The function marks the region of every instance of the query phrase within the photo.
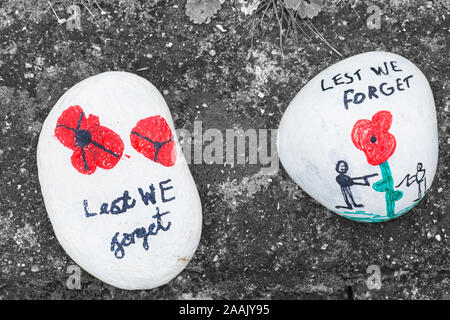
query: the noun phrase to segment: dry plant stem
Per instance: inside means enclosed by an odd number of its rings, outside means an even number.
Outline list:
[[[290,14],[291,19],[293,22],[302,32],[308,39],[309,40],[311,40],[311,36],[306,32],[305,31],[302,26],[298,23],[298,13],[293,13],[290,11],[288,11],[289,16]]]
[[[52,5],[50,1],[47,1],[54,15],[56,16],[58,23],[63,23],[60,21],[62,21],[58,16]]]
[[[283,55],[283,44],[282,42],[283,38],[283,34],[282,21],[278,15],[277,4],[276,5],[276,0],[272,0],[272,2],[274,10],[277,20],[279,26],[280,42],[280,47],[282,57]]]
[[[47,0],[47,5],[45,6],[45,10],[27,10],[25,4],[27,0],[22,0],[22,5],[24,12],[38,13],[42,14],[46,12],[50,9],[51,9],[52,13],[56,18],[59,24],[60,23],[64,23],[68,21],[67,19],[63,19],[59,17],[54,8],[55,7],[53,6],[58,4],[63,6],[68,7],[71,5],[81,5],[86,8],[86,9],[93,18],[95,21],[96,19],[94,13],[92,12],[88,6],[88,4],[90,5],[91,3],[96,5],[103,14],[104,10],[101,7],[97,1],[93,0],[94,1],[89,1],[86,3],[87,2],[83,0],[61,1],[53,1],[53,5],[50,0]],[[43,3],[44,1],[40,2]]]
[[[270,4],[267,4],[265,7],[265,9],[262,16],[260,20],[260,26],[262,29],[263,23],[263,21],[269,8],[270,8]]]
[[[238,27],[247,22],[251,17],[252,19],[252,15],[250,15],[235,25],[227,32],[218,39],[214,41],[214,45],[215,44],[223,39],[228,36],[231,32],[235,31]],[[197,42],[194,44],[198,44],[199,42],[208,40],[216,35],[214,34],[212,34],[204,39]],[[255,14],[262,10],[263,6],[262,6],[255,10],[254,14]]]
[[[214,45],[215,44],[220,41],[226,37],[231,33],[234,31],[241,25],[249,20],[251,16],[248,17],[241,21],[231,28],[230,29],[230,30],[216,40],[214,41]],[[215,34],[213,34],[213,35],[206,38],[205,40],[211,38],[215,36]]]
[[[24,12],[29,12],[30,14],[29,19],[31,19],[33,15],[34,14],[39,15],[37,14],[42,14],[48,11],[49,7],[47,6],[44,11],[40,10],[31,10],[26,8],[25,4],[25,0],[24,0],[21,2]]]
[[[297,21],[299,17],[297,12],[293,13],[289,10],[286,10],[287,14],[283,11],[278,11],[278,5],[282,6],[281,10],[283,10],[283,4],[278,3],[277,0],[271,0],[265,7],[265,9],[260,21],[261,27],[264,18],[268,9],[272,6],[276,17],[279,29],[280,45],[281,54],[283,57],[283,32],[284,34],[282,23],[284,18],[288,23],[288,28],[284,37],[286,38],[290,32],[292,32],[294,25],[298,27],[310,40],[311,38],[305,31],[301,25]],[[315,35],[330,48],[330,49],[341,57],[344,56],[328,42],[325,38],[315,27],[312,23],[310,19],[304,20],[306,19],[301,19],[303,23],[305,23],[309,30]]]
[[[251,47],[249,51],[250,52],[254,51],[253,50],[254,42],[254,35],[255,25],[257,21],[255,20],[253,20],[251,30]]]
[[[349,1],[348,3],[354,12],[357,16],[360,21],[361,19],[361,18],[357,11],[354,9],[353,4],[352,5]],[[343,2],[346,2],[346,0],[343,0]],[[355,2],[356,4],[356,1]]]
[[[312,32],[322,40],[325,44],[342,58],[343,56],[341,53],[332,46],[315,27],[312,23],[309,18],[305,21],[305,22]]]
[[[361,18],[357,11],[355,10],[353,6],[355,4],[352,4],[349,0],[347,3],[347,0],[339,0],[335,3],[336,7],[340,2],[344,2],[342,3],[350,5],[351,8],[357,16],[359,20],[360,19],[361,21]],[[356,4],[356,1],[355,2]]]
[[[285,35],[285,38],[288,38],[291,32],[292,28],[292,20],[291,16],[285,13],[283,9],[283,17],[287,22],[287,27]],[[295,35],[292,36],[296,39]]]
[[[95,17],[93,13],[91,11],[86,5],[83,1],[82,3],[83,5],[91,15],[95,21],[96,21]]]
[[[227,32],[214,41],[214,44],[222,40],[237,29],[240,26],[248,22],[251,17],[264,9],[264,11],[259,22],[261,28],[268,11],[271,7],[273,8],[279,29],[279,41],[281,53],[283,57],[283,37],[286,38],[289,34],[293,34],[294,26],[298,27],[310,40],[311,38],[301,25],[298,22],[298,13],[290,10],[284,11],[284,7],[282,2],[277,0],[268,0],[265,5],[260,6],[250,15],[235,25]],[[341,57],[344,57],[340,52],[333,47],[315,27],[309,19],[304,22],[302,18],[302,22],[305,23],[309,30],[314,34],[332,50]],[[25,10],[25,1],[21,1],[24,11],[34,13],[44,13],[50,9],[60,24],[66,22],[66,19],[60,19],[51,2],[47,0],[48,5],[43,11],[35,10]],[[84,0],[79,1],[73,0],[71,4],[80,4],[84,6],[93,18],[95,20],[96,20],[95,16],[86,4]],[[253,51],[255,23],[252,23],[251,34],[251,49]],[[282,26],[283,19],[287,21],[288,26],[285,34]],[[214,37],[215,33],[205,39],[194,43],[197,44],[202,41],[206,41]],[[92,1],[103,13],[104,11],[100,6],[97,1]],[[57,1],[57,3],[68,5],[67,1]],[[341,0],[337,3],[341,1],[347,4],[347,0]],[[91,4],[91,0],[87,3]]]

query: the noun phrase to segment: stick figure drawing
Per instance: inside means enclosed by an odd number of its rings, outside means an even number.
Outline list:
[[[410,176],[408,173],[405,177],[396,187],[397,188],[401,185],[406,181],[406,187],[407,187],[411,186],[414,182],[417,183],[418,189],[418,198],[412,201],[415,202],[421,199],[422,195],[422,186],[421,188],[422,181],[424,186],[423,190],[425,191],[426,189],[426,176],[425,178],[426,171],[427,170],[423,169],[423,165],[420,161],[416,166],[417,171],[415,175]]]
[[[350,187],[354,185],[370,186],[368,179],[374,177],[378,175],[378,173],[376,173],[360,177],[355,177],[353,178],[347,175],[346,174],[348,170],[348,166],[347,161],[341,160],[336,163],[336,172],[340,173],[336,178],[337,183],[340,185],[341,190],[346,206],[336,206],[336,208],[353,209],[353,206],[357,208],[363,207],[363,204],[357,204],[354,199]]]

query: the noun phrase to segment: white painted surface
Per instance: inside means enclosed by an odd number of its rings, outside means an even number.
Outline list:
[[[197,248],[201,233],[202,212],[199,196],[176,136],[170,112],[161,94],[151,83],[133,74],[122,72],[107,72],[89,78],[74,86],[61,97],[49,114],[43,126],[38,145],[37,156],[40,183],[47,211],[59,242],[70,257],[85,270],[106,283],[125,289],[150,289],[167,283],[185,268]],[[98,116],[101,124],[116,132],[122,138],[124,145],[123,156],[114,168],[107,170],[99,168],[91,175],[82,174],[73,167],[70,160],[73,151],[62,145],[54,135],[56,123],[62,112],[72,105],[80,105],[87,116],[91,114]],[[165,167],[146,158],[130,145],[130,132],[139,120],[158,114],[165,118],[175,136],[177,156],[175,166]],[[148,232],[149,224],[157,222],[152,216],[156,213],[156,206],[163,212],[171,212],[161,218],[165,227],[170,220],[171,226],[166,232],[159,230],[157,235],[148,237],[149,250],[143,248],[143,239],[137,238],[134,244],[124,247],[125,256],[118,260],[111,249],[111,241],[116,232],[120,232],[120,240],[123,233],[131,233],[137,228],[145,227]],[[135,207],[117,215],[109,214],[86,217],[83,202],[87,199],[90,212],[98,213],[103,202],[109,203],[121,196],[126,189],[136,202]],[[137,188],[148,192],[152,182],[155,188],[157,204],[144,205]],[[166,192],[166,199],[175,196],[175,200],[163,203],[161,199],[159,183],[168,179],[172,180],[164,186],[174,188]]]
[[[355,211],[363,211],[380,216],[377,221],[387,220],[385,194],[372,189],[373,183],[381,179],[380,167],[369,164],[363,151],[356,148],[351,139],[352,128],[359,119],[371,119],[374,114],[383,110],[389,111],[393,118],[389,132],[395,136],[397,145],[395,151],[388,161],[390,166],[395,185],[399,184],[407,174],[415,175],[418,162],[422,162],[426,173],[427,190],[431,185],[435,174],[438,157],[438,144],[436,114],[432,92],[427,80],[421,71],[410,61],[400,56],[385,52],[368,52],[348,58],[331,66],[316,76],[303,87],[288,107],[280,123],[278,135],[278,150],[282,164],[293,180],[313,198],[332,211],[339,211],[336,206],[345,204],[340,188],[336,180],[336,163],[340,160],[346,161],[349,167],[348,176],[357,177],[375,173],[380,175],[369,179],[371,186],[352,186],[351,189],[356,202],[364,205],[364,208],[353,208],[347,217],[364,218],[369,222],[375,220],[363,214],[359,215]],[[383,83],[388,83],[383,86],[385,92],[390,92],[389,86],[396,90],[390,95],[386,96],[377,92],[379,98],[366,99],[360,104],[349,103],[347,110],[344,104],[344,92],[349,89],[354,89],[353,96],[357,92],[368,94],[368,86],[378,87]],[[395,211],[407,210],[418,196],[418,188],[416,182],[407,188],[404,182],[397,190],[403,191],[403,197],[395,203]],[[390,71],[388,75],[376,75],[370,68],[384,65],[386,61]],[[340,74],[342,79],[336,78],[339,82],[350,82],[349,78],[345,77],[346,72],[354,76],[353,83],[336,85],[332,78]],[[403,79],[411,75],[408,87]],[[397,78],[400,82],[402,91],[397,90]],[[390,62],[395,60],[394,69],[403,71],[393,71]],[[361,81],[354,73],[360,69]]]

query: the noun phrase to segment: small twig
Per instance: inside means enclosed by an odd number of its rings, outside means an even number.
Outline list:
[[[348,2],[348,5],[350,5],[350,7],[354,12],[357,16],[360,21],[361,19],[361,18],[357,11],[354,8],[352,3]],[[340,0],[335,4],[338,5],[341,1],[344,2],[346,5],[347,3],[347,1],[345,0]]]
[[[279,27],[280,39],[280,49],[282,57],[283,55],[283,42],[282,44],[283,37],[283,33],[282,22],[278,15],[278,12],[276,3],[275,1],[277,0],[272,0],[273,5],[275,14],[276,16]]]
[[[336,53],[342,58],[343,56],[340,52],[333,47],[323,36],[315,27],[310,20],[309,18],[306,22],[308,26],[316,35]]]
[[[252,24],[251,33],[251,46],[250,50],[251,52],[253,51],[254,39],[254,33],[256,21],[255,19]]]
[[[82,4],[88,11],[91,15],[93,18],[95,22],[96,20],[96,19],[94,15],[88,7],[84,2],[83,0]]]
[[[262,16],[260,20],[260,26],[262,27],[263,22],[264,18],[265,17],[267,12],[270,7],[270,4],[266,4],[265,8],[266,6],[266,9],[264,11]]]
[[[215,41],[214,40],[214,44],[222,40],[234,31],[240,26],[245,23],[251,18],[252,18],[252,15],[250,15],[232,27],[224,34]],[[199,44],[201,42],[208,41],[215,36],[217,35],[213,33],[204,39],[202,40],[200,40],[193,44],[195,45]],[[262,6],[257,9],[256,9],[254,13],[256,14],[258,12],[264,7]]]
[[[47,1],[52,10],[54,15],[56,16],[58,23],[61,23],[59,24],[66,22],[66,19],[60,19],[57,14],[52,5],[50,1]]]
[[[106,13],[100,6],[96,0],[93,1],[101,11],[101,14],[105,14]],[[152,10],[154,10],[153,8]]]
[[[289,11],[287,12],[291,15],[292,19],[299,29],[305,34],[309,41],[310,39],[311,41],[311,36],[307,33],[305,31],[302,27],[298,22],[298,14],[296,11],[294,14]]]

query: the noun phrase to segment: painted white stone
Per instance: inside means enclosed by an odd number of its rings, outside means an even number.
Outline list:
[[[330,210],[354,220],[368,222],[385,221],[398,216],[412,208],[431,186],[435,174],[438,158],[438,143],[436,113],[432,91],[427,80],[421,71],[410,61],[398,55],[385,52],[368,52],[348,58],[333,65],[320,73],[305,85],[289,105],[280,123],[278,135],[278,151],[282,164],[292,179],[305,191],[316,200]],[[378,165],[374,159],[375,154],[379,155],[379,161],[386,160],[389,165],[393,181],[391,192],[378,191],[374,190],[374,183],[383,179],[382,165]],[[344,181],[336,169],[336,164],[341,160],[347,162],[348,170],[345,175],[352,178],[350,184],[356,182],[364,185],[352,185],[343,190],[336,180]],[[393,117],[389,130],[380,129],[381,121],[372,121],[372,128],[368,123],[377,112],[381,112],[379,119],[387,119],[388,113]],[[359,149],[353,141],[352,135],[364,143],[363,149]],[[397,197],[402,193],[401,198],[396,201],[389,201],[390,207],[386,198],[387,194]],[[336,206],[349,207],[344,201],[344,192],[352,208],[337,208]],[[386,74],[377,75],[373,68],[378,71],[379,66]],[[346,167],[341,161],[339,170],[343,173]],[[393,150],[392,138],[385,138],[394,135],[396,144]],[[364,150],[374,149],[368,158]],[[357,128],[353,131],[357,121],[367,119],[368,121],[358,123]],[[350,201],[349,190],[355,202]],[[359,178],[374,174],[378,176]],[[357,208],[354,203],[364,206]],[[377,141],[375,135],[381,135]],[[384,187],[378,183],[378,189]]]
[[[60,98],[47,117],[40,135],[37,153],[39,178],[46,208],[57,238],[68,255],[82,268],[105,283],[124,289],[150,289],[167,283],[185,268],[197,248],[201,233],[202,213],[199,195],[177,139],[170,112],[161,94],[150,82],[134,74],[123,72],[107,72],[89,78],[75,85]],[[100,124],[115,132],[123,142],[123,153],[116,165],[109,169],[98,168],[89,175],[77,170],[71,162],[73,151],[58,140],[55,129],[63,111],[74,105],[80,106],[84,112],[85,117],[92,115],[98,116]],[[131,145],[132,130],[140,120],[157,115],[163,117],[171,129],[175,143],[176,161],[173,166],[165,166],[146,157]],[[138,228],[145,228],[145,235],[142,229],[134,238],[134,243],[120,247],[124,233],[131,234]],[[153,183],[156,203],[143,201],[139,189],[149,193]],[[119,214],[124,205],[120,199],[126,190],[129,195],[129,207],[135,199],[134,206]],[[100,214],[101,205],[107,202],[108,210],[115,206],[110,204],[118,198],[117,207],[111,210],[116,213]],[[113,148],[108,138],[99,134],[94,135],[107,147]],[[93,148],[92,157],[104,155],[99,148]],[[155,216],[159,208],[161,214],[168,212],[160,217],[160,227]],[[144,237],[147,233],[148,249],[144,249]],[[162,201],[161,181],[166,202]],[[118,232],[117,243],[112,240]],[[149,230],[156,234],[149,234]]]

